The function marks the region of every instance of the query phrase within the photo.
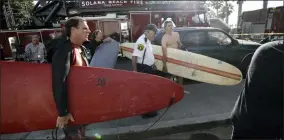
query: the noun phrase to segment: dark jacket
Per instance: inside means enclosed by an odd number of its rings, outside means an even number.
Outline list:
[[[70,40],[66,40],[61,43],[57,44],[57,47],[55,52],[52,58],[52,84],[53,94],[58,112],[59,116],[64,116],[68,114],[68,98],[67,85],[66,81],[70,70],[70,66],[72,65],[72,60],[73,56],[71,44]],[[82,46],[82,56],[86,58],[87,53],[86,52],[86,48]]]
[[[251,138],[256,139],[271,139],[280,138],[281,134],[283,134],[283,94],[283,85],[284,51],[284,44],[278,41],[274,41],[265,44],[259,47],[255,52],[250,64],[244,86],[232,112],[232,119],[234,127],[233,135],[236,137],[242,137],[245,139]]]
[[[59,36],[53,39],[46,44],[47,56],[47,61],[48,63],[52,63],[52,59],[54,52],[55,54],[56,48],[57,46],[61,46],[57,44],[62,43],[67,40],[67,37],[64,35],[61,36]]]
[[[91,56],[90,57],[88,60],[89,60],[89,63],[91,61],[93,56],[95,52],[99,45],[100,46],[103,42],[104,41],[100,41],[92,40],[93,41],[89,41],[88,44],[86,42],[85,46],[89,51]]]

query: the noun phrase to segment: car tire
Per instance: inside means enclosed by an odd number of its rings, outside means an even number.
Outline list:
[[[241,70],[243,77],[244,80],[246,77],[247,72],[252,58],[253,54],[247,54],[249,55],[245,56],[241,63]]]

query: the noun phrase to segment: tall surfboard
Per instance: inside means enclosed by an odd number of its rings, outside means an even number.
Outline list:
[[[76,121],[70,125],[79,124],[89,124],[139,115],[149,112],[162,109],[168,107],[171,102],[175,103],[181,100],[184,96],[183,89],[181,86],[167,79],[152,75],[121,70],[98,68],[72,66],[68,80],[68,97],[69,109]],[[1,134],[26,132],[49,129],[55,128],[57,116],[57,112],[52,92],[51,71],[51,64],[37,64],[21,62],[6,62],[0,61],[0,101],[1,109],[0,130]]]
[[[202,55],[194,53],[176,49],[171,48],[167,48],[167,54],[168,58],[166,65],[167,65],[168,73],[185,78],[207,83],[219,85],[235,85],[241,82],[242,78],[242,74],[240,70],[234,66],[223,61]],[[158,70],[162,71],[163,66],[162,57],[162,47],[157,45],[153,45],[152,44],[155,58],[155,64]],[[123,54],[123,55],[132,60],[132,54],[135,43],[123,43],[119,45]]]

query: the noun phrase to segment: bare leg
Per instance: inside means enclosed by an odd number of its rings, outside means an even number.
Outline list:
[[[183,87],[184,87],[183,82],[183,78],[181,77],[177,77],[177,80],[179,84]],[[184,89],[184,93],[186,94],[190,94],[190,92]]]
[[[181,77],[177,77],[178,82],[182,87],[183,85],[183,78]]]

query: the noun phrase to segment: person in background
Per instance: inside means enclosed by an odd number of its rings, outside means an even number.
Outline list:
[[[156,25],[152,24],[149,24],[145,29],[143,34],[139,37],[135,44],[134,49],[132,56],[132,59],[133,71],[138,72],[157,75],[157,71],[155,67],[155,60],[153,50],[151,43],[151,42],[154,38],[155,32],[156,34],[157,29]],[[142,115],[143,118],[151,118],[157,116],[157,111],[148,113]]]
[[[255,52],[250,63],[243,88],[237,100],[233,109],[231,118],[233,126],[232,138],[233,140],[238,139],[271,139],[277,140],[283,139],[284,132],[283,127],[283,121],[284,117],[283,113],[284,105],[283,107],[284,87],[284,46],[283,41],[274,41],[261,45]]]
[[[118,42],[120,42],[120,34],[117,32],[115,32],[111,34],[108,36]]]
[[[96,30],[94,33],[93,40],[90,41],[86,46],[87,49],[89,49],[91,55],[91,59],[90,57],[91,60],[93,56],[97,47],[101,44],[103,43],[103,32],[102,34],[101,30]]]
[[[165,21],[164,26],[166,32],[162,38],[161,42],[163,54],[163,71],[166,72],[167,72],[166,61],[167,63],[167,48],[182,49],[182,44],[180,40],[180,36],[178,32],[173,32],[173,25],[172,21]],[[178,82],[182,87],[183,85],[183,78],[178,76],[177,77]],[[184,93],[188,94],[190,93],[186,90],[184,90]]]
[[[39,36],[37,35],[33,35],[32,38],[32,42],[26,45],[28,46],[25,47],[26,59],[31,62],[41,63],[45,62],[46,52],[46,51],[45,47],[43,43],[39,42]]]
[[[71,113],[68,109],[68,93],[66,79],[68,79],[68,75],[71,68],[71,66],[89,66],[86,56],[86,48],[82,45],[84,41],[88,40],[88,38],[90,31],[86,21],[80,17],[72,17],[66,21],[65,26],[66,35],[68,39],[59,44],[61,45],[57,47],[56,46],[56,50],[52,58],[52,89],[55,102],[58,113],[58,116],[56,122],[56,127],[60,128],[64,128],[65,138],[68,140],[79,139],[83,139],[85,134],[85,130],[84,125],[74,126],[70,127],[66,127],[69,121],[75,121]]]
[[[1,43],[0,45],[0,60],[5,60],[4,57],[3,45]]]
[[[85,41],[83,45],[89,50],[90,55],[89,59],[88,57],[89,63],[91,61],[95,52],[98,46],[99,47],[103,42],[108,41],[112,40],[108,37],[104,39],[103,40],[104,36],[101,30],[96,30],[94,33],[93,39],[94,37],[94,39],[90,41]]]

